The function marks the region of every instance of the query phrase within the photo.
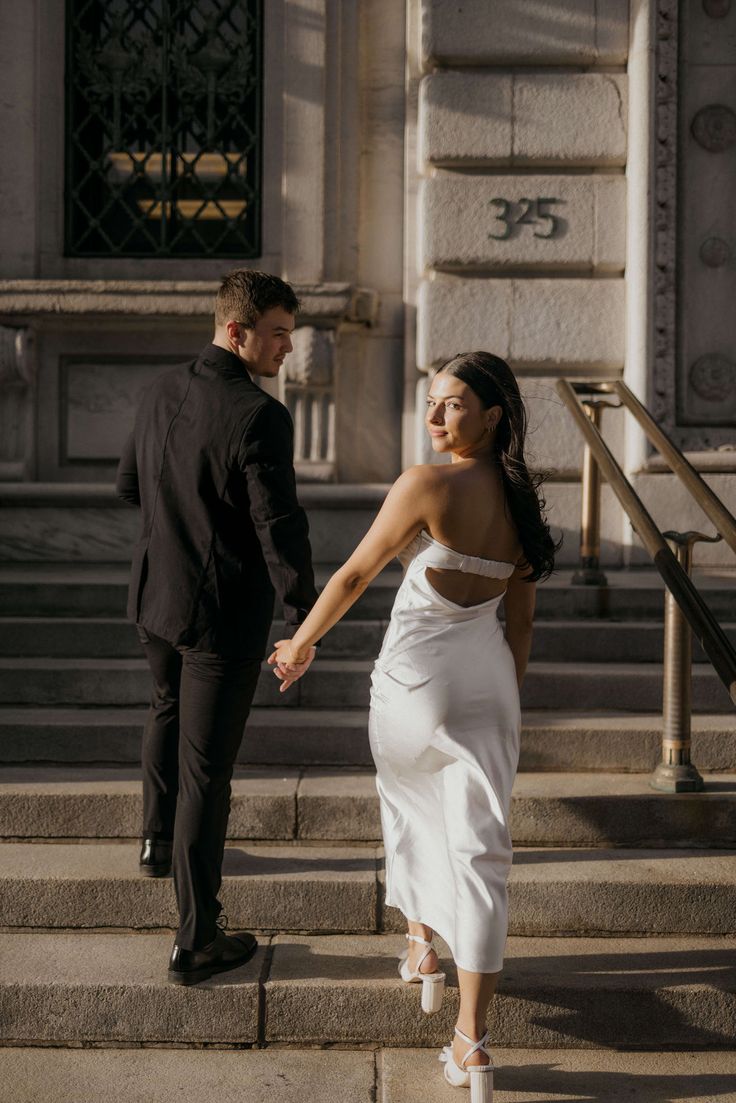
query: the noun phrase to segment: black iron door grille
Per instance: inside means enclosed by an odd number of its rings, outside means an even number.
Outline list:
[[[72,256],[201,257],[254,257],[260,255],[260,203],[262,66],[262,0],[67,0],[66,45],[66,132],[65,253]]]

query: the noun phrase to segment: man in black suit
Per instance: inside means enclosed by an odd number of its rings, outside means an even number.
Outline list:
[[[143,842],[139,869],[148,876],[165,876],[173,868],[180,922],[169,966],[169,980],[188,985],[238,965],[253,955],[258,944],[250,932],[227,937],[219,926],[221,871],[230,801],[230,780],[265,653],[276,594],[283,604],[287,625],[297,627],[316,600],[306,515],[297,502],[293,460],[293,425],[286,407],[258,387],[257,377],[275,377],[292,347],[291,336],[299,303],[291,287],[276,277],[256,271],[236,270],[224,277],[215,302],[215,336],[194,361],[158,376],[144,394],[118,469],[117,491],[122,500],[142,507],[142,532],[134,551],[127,615],[134,621],[153,675],[152,699],[143,738]]]

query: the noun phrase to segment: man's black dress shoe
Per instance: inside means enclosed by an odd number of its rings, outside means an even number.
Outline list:
[[[139,863],[139,870],[142,875],[150,877],[165,877],[170,873],[172,860],[172,839],[163,839],[155,835],[143,837]]]
[[[181,985],[192,985],[207,979],[214,974],[234,969],[248,961],[255,954],[258,944],[254,936],[248,932],[229,936],[219,929],[212,943],[200,950],[186,950],[175,944],[170,959],[168,971],[168,978],[170,982]]]

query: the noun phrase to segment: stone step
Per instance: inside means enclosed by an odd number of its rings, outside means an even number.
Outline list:
[[[125,617],[129,568],[121,564],[15,564],[3,563],[0,567],[0,616],[62,617]],[[397,562],[388,566],[371,584],[346,615],[347,619],[388,618],[401,575]],[[315,574],[318,586],[324,586],[334,567],[316,567]]]
[[[520,762],[520,770],[651,772],[661,758],[661,718],[656,714],[524,710]],[[0,706],[0,764],[57,763],[137,764],[140,760],[141,736],[147,710],[140,708],[43,708]],[[238,759],[241,764],[264,765],[373,765],[367,736],[367,710],[351,710],[254,708],[250,715]],[[702,771],[736,771],[736,729],[732,713],[722,714],[695,714],[692,719],[692,759]]]
[[[210,1097],[216,1084],[218,1103],[244,1103],[244,1083],[247,1087],[247,1103],[448,1103],[449,1093],[435,1049],[401,1048],[315,1050],[272,1046],[263,1049],[229,1050],[185,1050],[125,1048],[65,1049],[44,1047],[7,1047],[2,1051],[6,1083],[24,1085],[28,1101],[44,1098],[45,1103],[152,1103],[197,1103]],[[548,1103],[552,1100],[595,1099],[595,1103],[621,1103],[623,1091],[632,1103],[661,1103],[678,1097],[692,1103],[728,1103],[736,1073],[736,1052],[704,1050],[627,1052],[595,1049],[513,1049],[493,1046],[495,1103]]]
[[[141,930],[178,927],[178,916],[172,878],[146,878],[138,873],[138,843],[53,844],[16,842],[0,844],[0,927],[53,928],[125,928]],[[283,845],[226,847],[221,897],[231,929],[247,927],[258,931],[337,931],[376,932],[379,928],[379,849],[375,846],[352,847]]]
[[[134,627],[122,618],[102,617],[0,617],[0,657],[140,657],[142,651]],[[595,662],[662,662],[664,632],[660,623],[648,621],[587,620],[539,620],[535,625],[531,656],[536,661]],[[344,620],[329,632],[321,645],[320,658],[346,658],[367,659],[377,656],[388,622],[379,620]],[[273,641],[293,634],[282,621],[275,621],[268,638]],[[707,657],[696,640],[692,661],[707,662]],[[731,640],[736,646],[736,624],[722,626]]]
[[[124,617],[129,573],[127,565],[114,563],[4,563],[0,564],[0,616]],[[617,620],[662,620],[664,587],[659,574],[652,568],[611,569],[608,573],[609,586],[603,588],[572,585],[572,570],[565,568],[537,588],[536,616],[541,619],[598,618]],[[719,621],[733,621],[736,571],[719,568],[703,568],[694,570],[693,579]],[[395,560],[372,583],[349,613],[348,617],[384,619],[388,616],[402,574]],[[323,586],[339,562],[316,567],[317,584]]]
[[[150,674],[145,659],[4,658],[0,660],[0,704],[29,705],[115,705],[126,706],[147,704],[150,693]],[[522,707],[536,709],[568,708],[572,700],[579,709],[625,708],[634,711],[660,711],[662,704],[662,665],[651,663],[534,663],[529,665],[522,689]],[[373,663],[367,660],[318,659],[309,673],[286,693],[280,693],[278,680],[265,662],[255,697],[255,705],[288,708],[365,708],[369,703],[369,677]],[[694,710],[711,712],[730,708],[730,697],[708,663],[692,667],[692,704]]]
[[[28,762],[136,764],[140,761],[141,738],[147,710],[143,708],[56,708],[0,707],[0,762]],[[250,714],[238,760],[242,764],[270,765],[337,764],[368,766],[372,764],[367,734],[367,710],[361,709],[256,708]]]
[[[509,882],[509,931],[514,935],[729,934],[736,930],[736,852],[706,850],[516,849]],[[406,930],[400,910],[382,906],[383,866],[380,847],[280,846],[227,846],[221,899],[231,927],[273,932],[373,932]],[[177,913],[172,878],[152,879],[138,875],[138,844],[93,843],[89,844],[0,843],[0,928],[127,928],[140,930],[177,927]]]
[[[0,657],[123,658],[140,658],[143,652],[134,627],[123,618],[101,617],[0,617]],[[373,620],[344,620],[334,627],[321,644],[319,658],[374,658],[379,651],[388,622]],[[293,628],[285,626],[283,621],[274,621],[269,634],[270,642],[293,636]]]
[[[440,1012],[430,1017],[420,1013],[418,985],[405,985],[396,974],[396,958],[406,942],[400,934],[328,935],[281,935],[264,941],[250,963],[222,977],[192,988],[168,985],[165,973],[171,934],[29,933],[0,934],[0,1014],[5,1042],[69,1044],[83,1042],[123,1043],[246,1044],[262,1040],[308,1046],[327,1043],[438,1046],[449,1041],[459,1005],[455,971],[440,940],[437,945],[447,974],[446,996]],[[723,936],[688,938],[508,938],[505,969],[488,1021],[497,1046],[583,1048],[610,1047],[666,1048],[731,1048],[736,1031],[736,976],[733,969],[736,937]]]
[[[12,562],[48,564],[59,562],[94,566],[101,562],[128,564],[132,549],[140,534],[141,516],[139,510],[133,509],[116,498],[114,485],[103,483],[5,483],[0,486],[0,558]],[[298,488],[299,502],[307,512],[313,560],[317,564],[345,560],[368,530],[389,489],[389,484],[337,484],[301,483]]]
[[[736,774],[704,774],[705,790],[699,793],[671,794],[651,790],[646,775],[606,773],[528,773],[517,774],[511,803],[511,831],[516,846],[567,847],[710,847],[724,849],[736,847]],[[344,768],[238,768],[235,773],[228,836],[234,840],[282,840],[364,842],[380,840],[380,818],[373,772]],[[139,835],[142,811],[139,772],[133,768],[61,767],[4,767],[0,772],[0,837],[8,839],[135,838]]]

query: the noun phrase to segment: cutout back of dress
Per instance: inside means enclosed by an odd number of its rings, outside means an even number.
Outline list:
[[[405,549],[399,554],[398,558],[405,570],[418,559],[424,569],[459,572],[500,580],[508,579],[515,569],[515,564],[508,562],[466,555],[436,540],[425,530],[421,530]],[[436,585],[437,575],[434,583],[427,579],[442,597],[468,608],[483,605],[503,595],[505,588],[499,592],[483,598],[479,601],[468,604],[457,602],[451,594],[445,594]]]

